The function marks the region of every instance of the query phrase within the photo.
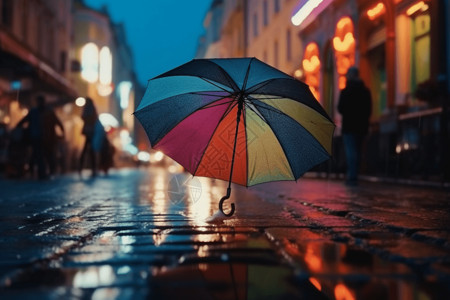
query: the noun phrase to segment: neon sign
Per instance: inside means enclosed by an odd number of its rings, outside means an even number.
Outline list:
[[[323,1],[324,0],[309,0],[292,16],[291,21],[295,26],[299,26],[312,12],[312,11],[320,5]]]

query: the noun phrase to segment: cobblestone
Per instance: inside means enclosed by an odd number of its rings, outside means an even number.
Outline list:
[[[424,296],[428,299],[444,299],[450,297],[450,263],[449,194],[441,190],[367,183],[355,188],[346,188],[341,181],[305,178],[295,182],[270,183],[247,189],[234,186],[231,199],[236,203],[237,211],[234,217],[210,223],[205,220],[216,211],[218,201],[226,189],[225,182],[200,178],[194,199],[188,185],[179,186],[183,199],[172,199],[174,193],[170,193],[172,174],[163,169],[119,170],[106,177],[86,180],[70,175],[44,182],[1,180],[0,213],[0,293],[2,299],[40,298],[105,299],[189,298],[208,299],[286,298],[293,299],[341,299],[346,295],[352,299],[410,299]],[[189,175],[177,174],[177,179],[189,180]]]

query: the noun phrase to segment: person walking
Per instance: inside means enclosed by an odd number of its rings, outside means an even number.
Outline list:
[[[372,100],[370,91],[359,77],[359,70],[355,67],[350,67],[347,72],[346,77],[346,86],[340,93],[338,104],[338,110],[342,117],[342,133],[347,165],[346,180],[346,185],[354,186],[358,184],[358,174],[361,158],[362,145],[365,137],[368,132],[370,118],[372,110]]]
[[[54,175],[56,168],[56,163],[58,134],[56,132],[56,127],[60,128],[61,132],[64,137],[64,128],[61,122],[53,110],[46,105],[45,96],[39,95],[36,98],[36,106],[30,109],[29,113],[18,123],[16,127],[24,127],[25,124],[28,124],[28,132],[32,151],[31,156],[30,169],[32,174],[34,174],[34,167],[37,165],[39,179],[46,179],[50,176]]]
[[[85,141],[84,146],[81,153],[79,165],[79,171],[80,175],[83,168],[84,161],[87,154],[90,156],[90,161],[92,173],[91,176],[96,178],[97,174],[99,153],[102,148],[105,135],[104,129],[99,120],[98,114],[92,99],[87,96],[85,105],[82,112],[82,119],[84,123],[82,130],[82,133],[85,137]]]

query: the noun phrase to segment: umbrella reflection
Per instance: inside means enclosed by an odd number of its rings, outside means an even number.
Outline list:
[[[314,277],[310,277],[309,280],[317,290],[321,291],[322,289],[322,287],[318,279]]]
[[[353,294],[344,284],[340,283],[335,286],[334,292],[336,300],[355,300],[355,298],[353,295]]]
[[[315,272],[319,272],[322,271],[322,261],[320,257],[314,251],[311,244],[308,244],[307,247],[306,253],[304,258],[306,263],[311,270]]]

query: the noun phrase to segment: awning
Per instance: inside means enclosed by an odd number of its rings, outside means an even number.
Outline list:
[[[43,89],[52,91],[63,94],[70,97],[76,97],[77,93],[70,83],[70,81],[45,62],[40,59],[25,45],[6,32],[4,31],[0,31],[0,51],[6,53],[12,57],[16,58],[32,68],[31,72],[28,72],[28,76],[36,77],[38,80],[42,81]],[[13,81],[18,78],[12,78]]]

